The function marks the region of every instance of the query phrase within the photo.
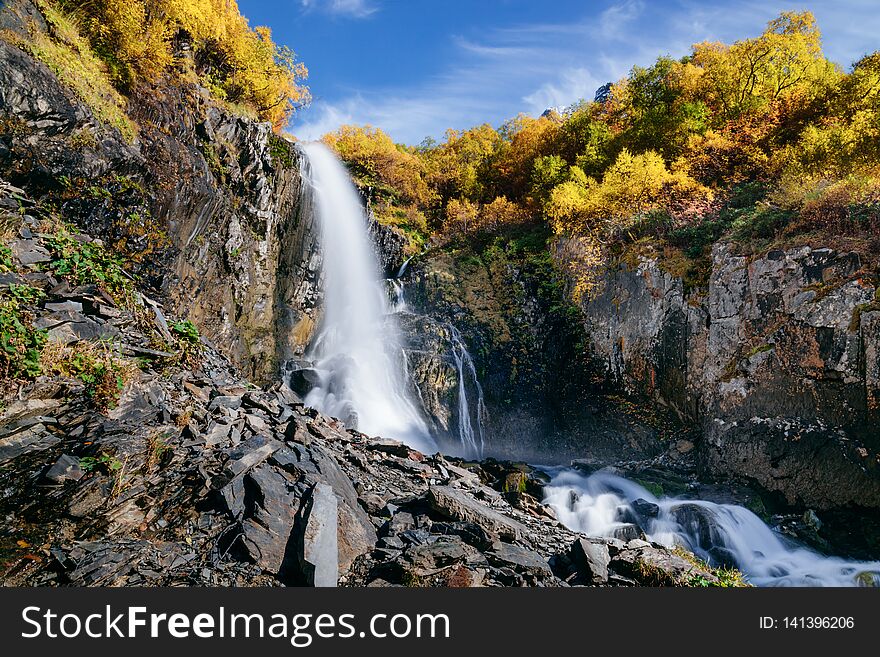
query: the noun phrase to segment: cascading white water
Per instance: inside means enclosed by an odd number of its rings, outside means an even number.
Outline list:
[[[340,418],[365,433],[402,440],[415,449],[428,453],[436,452],[436,446],[417,406],[412,401],[404,368],[398,331],[379,273],[379,266],[368,235],[366,216],[358,194],[344,166],[324,145],[312,143],[303,145],[302,177],[313,196],[313,207],[320,225],[323,253],[324,311],[319,331],[305,355],[318,371],[319,383],[306,395],[305,403],[329,415]]]
[[[488,417],[488,412],[484,402],[483,392],[472,357],[468,351],[461,335],[457,328],[451,324],[447,324],[453,359],[456,367],[458,384],[458,430],[461,451],[457,454],[470,458],[482,458],[485,444],[484,431],[484,419]],[[395,279],[387,279],[389,299],[394,313],[402,313],[409,312],[405,295],[405,286],[400,277],[404,274],[412,256],[403,263]],[[476,395],[476,403],[472,409],[468,394],[468,385],[472,385]],[[410,371],[404,350],[404,372]],[[416,387],[422,402],[421,391]]]
[[[560,521],[569,528],[594,536],[613,536],[626,524],[625,520],[636,518],[650,540],[670,547],[680,545],[712,563],[731,562],[756,586],[853,586],[869,583],[880,586],[880,562],[858,562],[824,556],[798,545],[775,532],[753,513],[741,506],[670,498],[658,499],[641,486],[615,475],[601,472],[586,476],[572,470],[562,470],[555,475],[545,490],[545,502],[554,509]],[[640,498],[660,507],[655,518],[645,517],[631,504]]]
[[[460,332],[450,324],[449,328],[453,359],[456,365],[458,377],[458,397],[459,435],[461,446],[466,457],[482,458],[484,446],[483,419],[487,413],[484,401],[482,388],[479,382],[473,361],[462,339]],[[476,405],[473,411],[473,419],[467,393],[466,373],[470,376],[477,394]]]

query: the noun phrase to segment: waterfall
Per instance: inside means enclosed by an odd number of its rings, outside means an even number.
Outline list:
[[[880,562],[858,562],[820,555],[775,532],[756,515],[744,507],[703,501],[667,498],[659,499],[637,484],[612,474],[600,472],[587,476],[566,468],[557,472],[545,490],[545,502],[554,509],[560,521],[569,528],[593,536],[620,536],[627,527],[637,523],[650,540],[670,547],[682,546],[714,565],[732,565],[738,568],[749,582],[757,586],[831,586],[880,585]]]
[[[305,193],[311,195],[321,232],[324,298],[323,316],[317,334],[308,347],[306,358],[313,362],[318,381],[305,398],[305,403],[365,433],[401,440],[427,454],[437,450],[418,406],[412,400],[402,358],[398,328],[379,273],[379,266],[369,238],[364,207],[344,165],[322,144],[304,144],[302,172]]]
[[[483,391],[477,375],[475,365],[458,329],[453,324],[445,324],[449,337],[450,349],[457,372],[457,382],[458,429],[460,448],[460,455],[470,458],[482,458],[485,443],[484,434],[484,421],[489,415],[484,402]],[[406,260],[398,273],[398,278],[387,279],[389,300],[392,304],[392,312],[397,313],[410,312],[406,300],[404,283],[400,278],[411,258]],[[472,409],[468,394],[468,385],[472,385],[477,397]],[[404,362],[405,372],[409,371],[408,360],[404,349]],[[419,388],[415,386],[423,407],[424,403]]]
[[[458,377],[458,395],[459,437],[464,456],[482,458],[484,446],[483,419],[488,414],[484,402],[482,387],[479,382],[473,361],[463,341],[460,333],[453,325],[448,324],[453,358],[456,365]],[[473,419],[467,392],[466,374],[473,383],[477,395]]]

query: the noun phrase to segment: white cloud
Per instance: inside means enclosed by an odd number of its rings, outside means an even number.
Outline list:
[[[627,1],[617,4],[611,6],[602,12],[598,22],[599,32],[602,37],[607,40],[618,39],[625,34],[631,23],[637,19],[644,11],[644,4],[639,0],[627,0]]]
[[[331,14],[356,18],[366,18],[379,10],[370,0],[299,0],[305,11],[318,10],[326,12]]]
[[[532,114],[539,114],[549,108],[563,108],[583,99],[591,100],[596,90],[604,82],[599,82],[585,67],[567,69],[561,72],[555,81],[543,84],[537,90],[523,98],[527,106],[527,111]]]
[[[350,90],[337,98],[319,98],[293,122],[292,131],[302,138],[316,138],[344,123],[369,124],[382,128],[398,141],[417,144],[426,136],[440,138],[447,128],[463,129],[485,122],[496,125],[522,111],[537,115],[549,107],[568,105],[582,98],[591,99],[599,85],[622,78],[634,64],[647,66],[661,55],[680,57],[688,52],[692,43],[705,40],[731,41],[759,34],[769,20],[786,7],[776,1],[748,0],[734,4],[721,0],[677,0],[661,8],[638,0],[616,3],[600,14],[570,22],[521,25],[482,30],[479,41],[450,34],[453,50],[443,73],[408,83]],[[831,1],[814,0],[812,8],[825,35],[826,54],[845,66],[864,52],[880,30],[880,12],[870,12],[869,0],[852,0],[835,10]],[[310,6],[319,0],[303,0]]]

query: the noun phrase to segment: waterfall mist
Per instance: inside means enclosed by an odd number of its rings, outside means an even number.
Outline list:
[[[418,407],[412,399],[398,330],[379,271],[379,265],[367,232],[367,220],[361,200],[344,166],[324,145],[311,143],[303,145],[302,178],[313,198],[313,206],[320,226],[323,252],[324,308],[320,326],[306,353],[318,374],[319,382],[306,396],[305,403],[365,433],[401,440],[416,449],[430,454],[437,449]]]

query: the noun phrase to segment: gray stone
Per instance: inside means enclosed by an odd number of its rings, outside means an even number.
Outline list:
[[[441,568],[464,561],[468,557],[468,552],[464,544],[454,536],[429,543],[412,545],[404,551],[403,558],[418,569],[429,570]]]
[[[47,311],[58,312],[66,311],[78,313],[83,313],[83,307],[82,303],[70,300],[61,302],[47,303],[44,306]]]
[[[486,554],[490,562],[500,567],[508,567],[519,573],[539,577],[552,577],[552,572],[546,559],[536,552],[515,544],[500,543],[496,548]]]
[[[60,484],[66,481],[78,481],[84,474],[80,466],[77,458],[64,454],[54,463],[46,473],[45,476],[49,481]]]
[[[207,410],[212,411],[219,408],[233,409],[240,409],[242,402],[241,396],[219,395],[212,399]]]
[[[331,487],[323,483],[319,483],[313,488],[305,518],[305,528],[303,538],[303,551],[301,559],[302,571],[307,584],[318,587],[336,587],[339,575],[338,529],[338,510],[337,499]]]
[[[282,471],[263,464],[246,475],[245,490],[252,490],[252,502],[246,505],[253,509],[242,522],[243,542],[252,559],[262,568],[274,574],[281,574],[296,517],[300,507],[300,496],[292,480]]]
[[[225,465],[224,470],[230,478],[238,477],[268,458],[283,446],[280,442],[259,436],[254,436],[236,447],[232,452],[229,459]]]
[[[503,540],[513,541],[526,532],[526,528],[520,523],[497,512],[481,504],[462,491],[448,486],[431,486],[428,491],[428,501],[434,510],[451,519],[474,523],[480,526],[488,532],[498,535]]]
[[[575,541],[569,549],[570,558],[580,574],[589,582],[595,584],[605,584],[608,580],[608,565],[610,561],[609,547],[604,543],[591,541],[588,539],[582,538]]]

